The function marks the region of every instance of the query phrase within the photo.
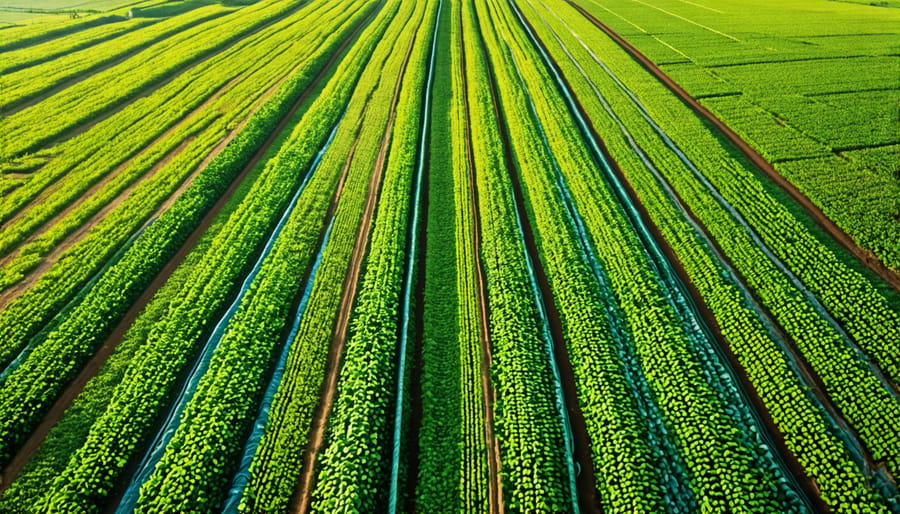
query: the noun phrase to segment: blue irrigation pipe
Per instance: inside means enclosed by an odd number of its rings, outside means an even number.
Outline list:
[[[726,275],[741,293],[745,307],[757,313],[758,317],[771,339],[779,345],[787,358],[789,366],[806,388],[806,396],[814,405],[818,406],[834,434],[842,440],[852,459],[876,483],[875,487],[887,498],[899,497],[897,488],[887,476],[883,468],[872,469],[865,460],[863,446],[846,422],[823,405],[819,398],[812,392],[814,388],[800,372],[802,366],[796,353],[774,328],[775,323],[753,296],[746,285],[706,233],[691,216],[670,185],[637,144],[629,131],[614,111],[593,81],[554,32],[558,43],[589,84],[605,110],[626,136],[626,140],[658,182],[671,202],[685,214],[684,218],[722,266]],[[647,121],[653,125],[655,130],[671,150],[677,154],[684,164],[700,173],[696,166],[671,140],[654,121],[644,106],[579,36],[572,30],[573,35],[597,63],[638,106]],[[554,13],[555,17],[568,28],[568,24]],[[548,11],[553,12],[542,0],[538,0]],[[821,314],[823,310],[812,307]],[[880,370],[872,369],[877,374]],[[539,15],[549,28],[546,21]]]
[[[168,444],[180,424],[180,417],[192,397],[201,378],[208,368],[213,354],[221,341],[229,322],[237,310],[252,282],[258,274],[265,259],[269,254],[274,244],[295,206],[301,194],[335,136],[339,122],[333,128],[328,139],[315,158],[294,195],[282,215],[252,269],[243,282],[237,296],[220,319],[206,342],[200,355],[194,365],[188,378],[169,412],[163,425],[148,448],[116,510],[116,514],[126,514],[134,511],[138,501],[141,486],[152,474],[156,465],[161,459]]]
[[[422,119],[417,162],[415,191],[413,199],[412,219],[408,235],[408,244],[410,248],[407,259],[407,267],[404,280],[404,293],[400,334],[399,357],[397,376],[397,392],[395,400],[395,412],[388,513],[396,514],[399,494],[399,472],[401,448],[403,412],[403,400],[405,393],[404,379],[406,364],[406,349],[408,343],[412,292],[415,280],[415,267],[418,243],[419,207],[422,191],[422,182],[425,165],[427,134],[429,130],[434,73],[435,52],[443,1],[439,0],[431,47],[422,114]]]
[[[250,467],[265,433],[265,428],[268,422],[271,405],[280,386],[285,370],[287,361],[294,343],[308,303],[317,272],[321,264],[334,223],[336,217],[332,216],[327,228],[298,306],[295,312],[292,325],[285,344],[265,393],[252,431],[245,446],[240,462],[240,467],[236,473],[222,512],[230,514],[237,513],[239,505],[251,477]]]

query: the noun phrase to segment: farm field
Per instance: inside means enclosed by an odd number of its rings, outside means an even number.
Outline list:
[[[703,105],[739,134],[785,178],[859,244],[894,269],[900,266],[900,185],[900,129],[897,124],[900,101],[900,14],[895,3],[884,2],[889,8],[843,2],[795,0],[779,3],[733,0],[710,2],[612,0],[586,0],[580,6],[634,45]]]
[[[0,28],[11,28],[12,26],[53,24],[68,25],[71,20],[88,20],[106,16],[127,16],[128,9],[144,9],[149,7],[166,9],[172,7],[165,5],[165,0],[4,0],[0,5]],[[189,4],[194,2],[184,2]]]
[[[0,512],[490,512],[900,512],[900,8],[826,0],[423,0],[267,0],[146,2],[51,3],[53,9],[93,9],[80,17],[2,26],[0,34]]]

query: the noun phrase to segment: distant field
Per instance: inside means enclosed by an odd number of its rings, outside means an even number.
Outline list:
[[[69,13],[51,14],[44,14],[36,11],[52,10],[75,11],[108,11],[144,2],[133,0],[42,0],[35,1],[27,0],[0,0],[0,23],[13,23],[17,24],[26,23],[30,24],[67,19],[71,17]]]
[[[587,0],[582,4],[599,19],[620,33],[700,102],[728,124],[861,245],[870,249],[891,267],[900,267],[900,180],[899,157],[885,158],[885,152],[900,142],[900,10],[875,5],[899,6],[899,2],[860,2],[809,0],[769,1],[740,0],[700,1],[675,0]],[[867,194],[879,190],[877,198]],[[848,202],[848,197],[865,201]],[[889,149],[859,153],[868,149]]]

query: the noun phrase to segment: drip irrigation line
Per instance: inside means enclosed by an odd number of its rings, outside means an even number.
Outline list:
[[[240,305],[252,282],[258,274],[266,257],[270,254],[276,240],[294,208],[301,194],[334,138],[340,119],[333,128],[326,142],[315,158],[290,202],[286,207],[272,233],[252,269],[243,282],[237,295],[208,338],[202,350],[176,400],[169,412],[162,427],[157,433],[134,474],[116,510],[116,514],[126,514],[132,512],[137,505],[141,486],[151,475],[162,457],[169,442],[180,424],[182,414],[193,395],[201,378],[208,368],[213,354],[220,344],[228,324]]]
[[[443,1],[439,0],[432,41],[424,96],[416,173],[415,193],[412,199],[413,207],[412,219],[407,238],[410,249],[407,259],[407,266],[404,281],[404,293],[400,334],[399,360],[397,375],[397,391],[396,398],[388,512],[392,514],[396,514],[398,505],[399,474],[402,440],[403,403],[405,392],[404,379],[406,364],[406,351],[409,335],[411,300],[415,279],[415,266],[417,255],[419,224],[419,206],[422,193],[422,181],[425,164],[427,133],[429,129],[432,91],[433,90],[435,54]]]

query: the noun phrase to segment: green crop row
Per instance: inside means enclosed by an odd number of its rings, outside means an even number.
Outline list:
[[[0,57],[0,73],[5,75],[21,69],[35,66],[53,60],[62,59],[66,56],[92,46],[101,44],[109,40],[127,34],[133,37],[133,32],[156,21],[151,19],[135,19],[131,20],[104,24],[81,31],[67,37],[54,39],[30,47],[3,53]]]
[[[284,1],[258,3],[230,15],[223,20],[211,20],[192,27],[176,35],[155,44],[119,64],[94,74],[61,92],[5,118],[0,161],[38,148],[69,130],[82,124],[136,96],[142,91],[162,81],[196,61],[201,60],[220,49],[225,48],[268,23],[296,9],[292,2]],[[45,115],[49,112],[55,113],[51,119]],[[117,87],[107,87],[113,83]]]
[[[462,73],[461,7],[458,1],[443,5],[439,27],[434,79],[428,172],[428,218],[425,259],[421,387],[422,414],[419,433],[418,470],[415,505],[418,512],[437,512],[443,510],[476,513],[488,511],[488,476],[485,419],[482,379],[481,323],[476,272],[475,233],[467,151],[468,128],[463,100],[465,89]]]
[[[327,81],[323,80],[306,98],[292,118],[288,127],[281,132],[262,158],[236,188],[211,224],[185,258],[141,312],[95,376],[91,378],[61,419],[51,430],[37,452],[29,461],[0,499],[0,511],[21,514],[33,513],[36,504],[47,492],[47,487],[65,468],[70,458],[84,443],[93,423],[105,410],[116,386],[120,383],[136,352],[144,344],[151,329],[159,320],[167,315],[171,302],[178,297],[193,270],[200,261],[217,235],[227,226],[226,222],[234,211],[242,202],[264,169],[266,162],[277,154],[290,139],[291,127],[300,121]],[[372,45],[378,40],[362,36]],[[335,71],[333,66],[323,78]]]
[[[83,31],[95,26],[121,21],[118,16],[90,16],[76,21],[70,20],[51,23],[39,23],[3,28],[3,41],[0,45],[0,51],[7,52],[33,45],[58,37]]]
[[[274,248],[241,305],[197,390],[184,413],[178,429],[151,477],[142,487],[138,510],[155,512],[185,509],[196,504],[196,497],[207,498],[203,508],[214,508],[219,504],[249,423],[256,413],[256,402],[264,384],[266,364],[271,364],[271,349],[278,340],[292,300],[300,286],[303,273],[319,235],[321,224],[342,178],[340,158],[325,160],[299,198],[296,209],[276,241]],[[354,210],[358,217],[361,194],[360,185],[366,183],[357,176],[351,176],[355,186],[344,189],[344,194],[355,190],[356,196],[341,202],[338,212],[344,234],[355,224],[345,217]],[[366,47],[352,59],[356,71],[372,61],[366,58],[376,38],[366,35]],[[343,136],[328,152],[333,156],[345,155],[353,141]],[[364,91],[355,91],[354,104],[364,103],[367,96]],[[358,118],[345,115],[344,129],[352,129]],[[345,80],[339,84],[348,96],[352,81]],[[392,17],[386,16],[374,34],[378,34]],[[273,504],[256,505],[261,509],[274,509]],[[304,345],[299,351],[309,351]]]
[[[230,124],[235,124],[252,111],[252,105],[260,94],[297,66],[294,50],[321,46],[326,33],[318,33],[293,41],[284,41],[278,52],[266,45],[250,46],[227,62],[236,63],[237,70],[226,64],[214,65],[193,84],[210,92],[242,69],[248,76],[197,112],[196,119],[175,128],[152,150],[139,156],[93,196],[69,209],[64,217],[19,251],[0,273],[0,284],[13,283],[35,266],[66,237],[108,204],[118,194],[144,174],[148,174],[122,203],[110,211],[92,230],[90,234],[65,251],[59,263],[41,277],[34,289],[8,305],[0,317],[0,328],[6,336],[0,350],[0,362],[7,362],[62,303],[96,271],[125,239],[145,221],[185,180],[225,135]],[[71,193],[89,187],[75,174],[61,178],[60,201],[48,202],[29,210],[26,214],[51,216],[55,210],[63,208],[67,197],[71,203]],[[317,59],[303,70],[310,78],[325,62]],[[170,161],[157,164],[173,147],[182,149]],[[344,19],[353,13],[346,11],[335,19]],[[340,44],[331,35],[330,46]],[[269,56],[269,60],[257,59],[261,54]],[[245,70],[248,63],[259,63]]]
[[[403,56],[404,28],[411,26],[415,4],[396,2],[386,7],[393,17],[386,17],[378,29],[386,35],[370,43],[374,50],[371,60],[367,61],[359,81],[367,86],[358,88],[337,135],[333,149],[324,156],[322,166],[344,171],[343,188],[334,216],[333,228],[322,257],[322,263],[311,289],[309,299],[289,354],[284,375],[273,400],[262,440],[256,450],[250,469],[250,481],[239,506],[240,512],[280,512],[286,509],[298,482],[298,471],[302,468],[305,450],[314,410],[318,404],[336,317],[373,170],[386,123],[395,81]]]
[[[338,379],[335,401],[329,418],[326,445],[321,457],[311,509],[320,513],[351,510],[374,511],[386,504],[390,472],[394,402],[397,392],[396,380],[401,302],[405,260],[407,253],[411,185],[415,169],[422,117],[423,88],[428,69],[427,61],[436,24],[437,2],[419,3],[409,20],[410,26],[398,39],[392,58],[395,64],[388,69],[397,75],[383,75],[384,85],[397,82],[400,86],[392,103],[379,104],[384,110],[393,105],[393,124],[389,123],[383,137],[390,145],[380,187],[377,203],[368,240],[368,252],[358,286]]]
[[[866,278],[845,264],[818,240],[789,211],[765,190],[748,166],[732,158],[704,124],[659,83],[638,79],[647,74],[620,50],[604,55],[604,60],[619,71],[629,88],[643,100],[659,125],[703,174],[695,178],[643,120],[637,105],[600,70],[597,83],[617,111],[679,195],[704,224],[734,266],[789,335],[812,370],[821,378],[830,397],[877,460],[884,460],[889,470],[900,471],[900,427],[900,404],[855,349],[854,342],[874,357],[888,376],[895,377],[897,354],[891,350],[900,336],[900,316]],[[583,36],[593,49],[603,49],[613,45],[595,30]],[[740,219],[725,209],[732,205],[753,230],[749,232],[740,224]],[[845,336],[828,322],[832,315],[850,337]],[[712,194],[720,193],[724,201],[717,201]],[[816,303],[820,302],[828,310],[824,313]],[[803,283],[793,280],[784,267]],[[585,55],[589,67],[593,56]],[[755,233],[764,246],[753,239]]]
[[[113,483],[122,471],[121,463],[133,458],[138,449],[146,442],[147,432],[159,415],[174,387],[173,377],[177,377],[189,362],[191,354],[196,353],[198,339],[208,326],[210,318],[219,311],[259,242],[288,194],[288,182],[297,183],[296,172],[310,162],[318,144],[322,143],[327,135],[327,126],[317,123],[338,120],[348,93],[343,85],[356,79],[359,69],[359,63],[323,90],[327,100],[315,103],[303,123],[285,144],[277,160],[269,163],[263,175],[248,195],[248,200],[223,230],[226,235],[216,239],[214,249],[206,253],[192,272],[188,285],[175,295],[167,314],[170,319],[158,322],[151,332],[146,345],[134,360],[126,378],[116,391],[106,412],[95,424],[84,447],[79,450],[57,482],[60,491],[55,502],[91,501],[77,495],[99,494],[85,487],[99,487],[89,481],[92,471],[99,467],[109,474],[108,483]],[[134,434],[139,443],[123,449],[112,443],[106,435],[110,429],[122,434]],[[168,378],[149,383],[142,379],[149,373]],[[68,484],[73,481],[75,485],[67,491]],[[139,403],[132,403],[133,398],[140,398]]]
[[[900,156],[885,153],[881,159],[877,152],[892,148],[888,146],[855,151],[841,152],[841,156],[833,155],[776,163],[776,169],[822,209],[837,225],[846,229],[858,245],[872,249],[876,256],[889,268],[900,269],[900,255],[890,247],[900,240],[900,226],[894,216],[900,211],[900,182],[898,178]],[[828,188],[821,187],[825,183],[829,184]]]
[[[46,161],[40,168],[29,175],[25,183],[6,198],[0,208],[0,220],[6,222],[49,186],[55,183],[63,176],[94,177],[89,179],[81,178],[79,182],[90,183],[127,161],[173,126],[179,120],[199,106],[230,78],[213,88],[213,83],[195,83],[198,79],[225,62],[224,58],[254,43],[266,34],[271,34],[271,29],[233,45],[226,51],[177,76],[170,82],[146,96],[134,100],[107,118],[89,122],[83,133],[77,134],[32,158]],[[35,106],[40,113],[47,112],[51,105],[44,101]],[[68,89],[61,94],[77,101],[84,93],[73,94]],[[47,130],[50,124],[42,123],[45,127],[36,130]],[[209,28],[205,24],[192,30]],[[50,136],[58,135],[54,128]],[[56,117],[63,118],[67,117],[61,113]],[[118,91],[120,88],[103,88]],[[122,66],[134,63],[130,60]],[[5,247],[3,253],[10,249]]]
[[[331,170],[331,177],[319,181],[314,177],[304,190],[257,276],[251,284],[212,357],[209,368],[203,375],[196,390],[181,416],[178,427],[153,473],[141,488],[136,512],[172,512],[193,509],[212,511],[221,503],[250,424],[256,415],[258,401],[265,386],[274,351],[289,316],[291,304],[302,286],[302,279],[311,262],[331,198],[326,192],[336,190],[340,170]],[[317,168],[317,174],[326,172]]]
[[[57,480],[58,490],[48,501],[77,502],[92,501],[88,495],[104,492],[85,488],[108,487],[121,474],[124,463],[133,458],[148,436],[148,432],[172,393],[175,379],[188,363],[210,318],[218,312],[253,252],[266,235],[271,225],[300,179],[297,172],[309,166],[318,147],[323,144],[328,134],[327,122],[336,123],[342,112],[349,93],[343,85],[345,81],[352,83],[359,75],[359,62],[331,80],[276,157],[268,163],[261,177],[254,185],[247,198],[229,219],[228,225],[193,271],[187,286],[172,302],[167,317],[156,324],[148,337],[148,341],[135,358],[125,378],[117,388],[108,408],[93,426],[86,442]],[[133,438],[126,447],[113,443],[107,435],[110,431]],[[98,467],[106,474],[104,484],[92,482]],[[148,382],[144,378],[147,374],[166,378]]]
[[[576,320],[589,307],[576,304],[591,297],[583,292],[579,298],[566,298],[561,291],[574,288],[577,255],[565,255],[566,242],[575,237],[572,231],[554,242],[556,235],[566,231],[561,219],[553,220],[553,213],[563,213],[566,207],[545,198],[552,182],[554,154],[564,181],[568,186],[602,262],[630,330],[638,361],[682,455],[699,508],[713,508],[743,506],[752,510],[787,509],[778,487],[779,473],[771,469],[772,456],[761,451],[757,441],[746,436],[752,427],[730,411],[743,408],[723,392],[717,375],[720,371],[690,326],[682,325],[659,276],[627,224],[624,211],[606,210],[617,202],[598,174],[561,97],[536,93],[555,89],[548,73],[528,64],[540,60],[533,45],[525,39],[509,11],[498,6],[497,13],[506,13],[507,39],[517,43],[518,59],[509,58],[505,67],[522,74],[532,91],[530,97],[546,131],[547,150],[531,157],[531,178],[522,165],[525,182],[532,181],[535,191],[531,196],[536,219],[546,218],[544,236],[548,248],[545,254],[548,261],[560,260],[555,266],[561,284],[567,279],[566,287],[554,288],[564,317]],[[633,488],[655,488],[659,483],[650,472],[657,465],[646,461],[650,452],[645,447],[640,459],[632,460],[645,475],[637,475]],[[578,334],[575,329],[586,330],[590,321],[580,326],[570,323],[571,344],[586,345],[593,340],[609,340],[608,327],[590,327],[605,336]],[[516,141],[540,141],[544,135],[533,128],[534,133],[515,137]],[[661,500],[643,495],[648,503],[641,506],[645,510],[658,510]],[[634,508],[622,498],[612,497],[614,509]],[[590,291],[587,277],[581,276],[582,290]],[[594,291],[594,311],[599,310],[600,298]],[[519,111],[527,111],[526,99],[521,99]],[[512,122],[513,127],[527,127],[527,122]],[[503,83],[516,83],[516,75],[511,75]],[[635,489],[630,498],[639,498],[640,489]],[[616,472],[609,479],[619,479],[621,472]],[[582,260],[581,273],[587,274]]]
[[[157,43],[164,42],[161,51],[181,41],[181,37],[196,38],[196,32],[189,29],[232,12],[220,5],[212,5],[136,30],[130,30],[126,36],[75,51],[41,64],[0,75],[0,86],[5,92],[0,107],[7,110],[53,89],[69,80],[88,73],[131,53],[138,51]],[[47,44],[20,50],[23,55],[20,60],[32,60],[43,55],[37,52],[53,52]],[[107,31],[119,25],[131,25],[135,27],[146,24],[147,20],[136,19],[118,24],[109,24],[98,27]],[[61,45],[70,45],[70,37],[50,42]],[[175,36],[184,31],[186,36]],[[197,27],[202,31],[208,29]],[[13,66],[17,63],[11,59]]]
[[[50,431],[38,449],[0,498],[0,511],[18,514],[38,514],[37,504],[47,492],[47,487],[65,468],[71,457],[83,444],[94,421],[104,412],[115,388],[121,381],[138,349],[146,342],[149,331],[156,322],[167,314],[168,306],[190,276],[190,272],[221,228],[233,208],[239,204],[253,180],[248,177],[217,216],[216,220],[185,259],[153,297],[131,326],[95,376],[90,379],[60,420]]]
[[[164,264],[199,221],[201,216],[214,202],[266,138],[283,114],[312,80],[311,74],[301,73],[286,82],[228,148],[203,171],[173,206],[148,228],[116,265],[111,268],[59,328],[47,338],[2,386],[4,391],[2,436],[3,460],[7,459],[32,424],[38,420],[48,404],[80,367],[147,283]],[[243,266],[235,263],[233,269],[220,265],[224,259],[244,256],[253,251],[273,216],[270,212],[287,200],[275,201],[276,195],[286,196],[296,178],[292,173],[287,179],[268,181],[250,196],[255,199],[234,214],[239,234],[228,233],[221,237],[230,243],[216,243],[204,272],[238,273]],[[161,344],[177,333],[185,336],[193,330],[195,340],[204,329],[183,327],[205,320],[216,310],[215,306],[204,312],[205,305],[191,298],[172,308],[173,316],[166,319],[176,332],[169,333],[159,326]],[[190,283],[195,295],[203,296],[203,290],[209,286],[210,299],[223,296],[235,279],[227,276],[214,287],[210,277]],[[319,69],[351,27],[335,31],[335,43],[325,45],[310,55],[307,67]],[[328,134],[326,127],[306,127],[309,144],[313,146]],[[335,118],[342,111],[341,104],[327,104],[324,112]],[[316,150],[304,147],[303,151],[312,155]],[[144,384],[157,390],[157,382]],[[132,377],[142,383],[142,374]],[[174,314],[180,308],[186,312]],[[154,356],[153,362],[162,365]]]
[[[865,505],[867,509],[878,509],[872,503],[874,494],[866,487],[866,479],[855,464],[822,409],[810,395],[790,360],[768,332],[746,297],[722,271],[713,254],[699,239],[652,176],[624,140],[608,138],[610,149],[663,233],[716,317],[725,337],[785,439],[788,447],[797,457],[809,476],[815,479],[827,504],[840,511],[853,505]],[[619,130],[613,120],[602,114],[604,110],[591,88],[603,84],[590,82],[574,67],[565,53],[556,45],[549,46],[598,130],[603,133]],[[574,55],[580,55],[579,64],[590,70],[591,57],[578,50],[580,44],[569,35],[574,30],[581,34],[590,34],[590,29],[585,25],[578,25],[579,16],[562,2],[547,2],[547,14],[551,8],[569,25],[560,25],[555,31]],[[593,81],[603,73],[590,75]],[[656,164],[664,164],[666,160],[656,159]],[[553,17],[546,14],[545,19],[552,21]],[[542,23],[534,23],[542,31]]]
[[[480,214],[481,259],[485,273],[492,354],[492,378],[497,396],[494,412],[494,429],[499,442],[505,507],[522,511],[567,511],[572,509],[570,465],[571,455],[566,443],[566,428],[561,420],[559,389],[550,360],[551,344],[533,282],[517,213],[508,169],[500,134],[501,121],[495,113],[497,106],[493,97],[486,45],[479,22],[490,23],[481,7],[466,1],[463,6],[467,93],[471,127],[472,151],[475,159],[477,198]]]
[[[722,12],[717,9],[699,11],[688,4],[651,5],[617,0],[602,3],[590,0],[577,2],[620,33],[658,64],[677,56],[708,72],[705,76],[696,73],[693,80],[685,83],[677,72],[671,76],[692,93],[726,81],[728,89],[741,95],[706,99],[702,102],[767,159],[788,157],[792,154],[844,146],[849,134],[862,146],[899,140],[896,125],[896,27],[900,21],[894,9],[871,9],[840,3],[823,5],[813,0],[800,0],[787,5],[780,2],[739,0]],[[810,163],[776,162],[774,167],[860,245],[874,252],[887,267],[900,270],[900,229],[893,216],[897,212],[892,200],[900,196],[897,180],[884,180],[883,190],[871,182],[891,175],[897,166],[874,163],[858,169],[834,155],[838,168]],[[868,96],[893,93],[894,101],[879,101]],[[800,19],[802,24],[771,23],[773,19]],[[740,41],[726,39],[725,33]]]
[[[522,58],[521,34],[510,30],[507,20],[501,18],[501,7],[494,5],[493,10],[497,34],[492,45],[495,70],[519,170],[526,189],[545,267],[564,328],[564,335],[574,370],[580,401],[592,443],[591,456],[601,503],[606,509],[651,512],[664,510],[664,482],[658,469],[663,466],[638,405],[635,387],[626,375],[626,361],[622,359],[621,341],[615,339],[600,290],[601,286],[592,274],[586,253],[594,250],[572,243],[580,240],[572,217],[579,214],[569,212],[559,180],[559,165],[547,142],[548,138],[573,137],[553,129],[561,123],[555,119],[543,119],[551,128],[551,133],[546,133],[534,110],[535,106],[521,73],[535,79],[534,69],[518,66]],[[543,88],[553,88],[544,78]],[[516,52],[511,51],[514,40]]]

